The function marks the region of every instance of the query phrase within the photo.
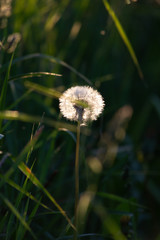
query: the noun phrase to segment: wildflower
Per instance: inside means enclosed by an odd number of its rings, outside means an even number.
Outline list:
[[[60,100],[60,105],[59,103],[60,110],[63,116],[70,120],[76,121],[81,123],[85,125],[88,121],[96,120],[101,113],[102,113],[104,106],[104,102],[102,97],[100,93],[92,88],[87,86],[75,86],[77,87],[72,87],[67,90],[61,95]]]

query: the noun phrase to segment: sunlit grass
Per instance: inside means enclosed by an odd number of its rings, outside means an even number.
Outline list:
[[[158,71],[159,61],[159,24],[158,1],[145,1],[97,1],[93,3],[87,0],[77,1],[34,0],[24,1],[13,0],[11,7],[7,10],[9,14],[4,16],[5,11],[0,10],[0,239],[9,240],[33,239],[56,240],[74,239],[75,226],[79,229],[75,237],[80,240],[100,240],[113,239],[117,240],[134,239],[159,239],[160,233],[157,222],[159,221],[159,134],[159,123],[160,109]],[[66,89],[79,85],[91,86],[101,92],[106,104],[103,114],[97,121],[81,127],[81,139],[76,140],[77,124],[64,119],[59,108],[59,98]],[[8,42],[8,36],[17,32],[21,38],[17,46],[12,42]],[[75,178],[75,151],[79,157],[79,176]],[[87,107],[83,102],[77,101],[78,106]],[[75,197],[75,182],[78,190]]]

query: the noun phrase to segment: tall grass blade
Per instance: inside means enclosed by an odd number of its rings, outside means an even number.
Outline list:
[[[103,0],[104,5],[109,14],[114,22],[117,29],[128,50],[135,65],[137,69],[139,75],[142,80],[143,80],[143,73],[142,71],[139,63],[134,50],[124,30],[119,20],[114,11],[111,7],[108,1],[109,0]]]
[[[29,73],[21,74],[14,76],[9,79],[9,81],[14,81],[19,79],[23,79],[35,77],[50,76],[54,76],[59,77],[63,76],[61,74],[46,72],[31,72]]]
[[[12,109],[17,106],[17,104],[18,104],[26,98],[32,91],[33,90],[29,90],[25,93],[19,98],[15,101],[8,107],[5,109],[8,110]],[[10,125],[11,121],[7,121],[9,122],[6,122],[2,128],[2,132],[4,132],[6,128]]]
[[[28,143],[16,159],[8,171],[4,174],[1,182],[0,183],[0,188],[2,187],[6,180],[7,181],[9,178],[17,168],[21,161],[23,161],[27,154],[30,150],[36,143],[39,137],[41,132],[39,130],[39,133],[35,135],[34,136],[32,140],[28,142]]]
[[[11,59],[8,65],[8,69],[6,74],[2,88],[0,98],[0,111],[4,110],[6,101],[7,91],[9,77],[12,63],[14,54],[12,54]],[[2,123],[2,119],[0,119],[0,131],[1,133]]]
[[[24,237],[26,230],[22,224],[20,223],[19,222],[19,227],[18,227],[16,236],[16,240],[20,240],[25,238]],[[28,197],[26,204],[25,202],[25,207],[23,215],[23,217],[26,221],[26,218],[29,206],[29,199]],[[29,222],[28,225],[30,225]]]
[[[28,218],[28,223],[31,224],[32,220],[34,217],[39,207],[41,202],[41,197],[39,201],[37,201],[37,203],[31,213]]]
[[[75,228],[71,221],[64,210],[61,207],[52,196],[48,191],[41,183],[27,166],[22,162],[18,166],[20,170],[29,178],[31,182],[45,193],[45,194],[55,206],[61,213],[66,219],[72,228],[75,229]]]
[[[65,122],[55,121],[49,118],[43,118],[42,120],[42,117],[36,116],[31,115],[23,113],[16,111],[7,110],[5,111],[0,112],[0,119],[3,119],[15,121],[19,121],[31,123],[37,123],[41,122],[49,126],[57,129],[61,128],[65,128],[69,130],[70,131],[76,132],[76,126],[73,125]],[[90,134],[90,130],[86,128],[84,128],[83,130],[82,128],[82,133],[86,134],[84,135],[88,135]]]
[[[20,214],[16,208],[14,206],[7,198],[0,193],[0,197],[3,201],[8,207],[12,212],[19,220],[21,223],[26,229],[26,230],[30,232],[34,239],[38,239],[36,237],[29,226],[25,220]]]
[[[33,195],[23,188],[10,179],[4,179],[4,178],[3,175],[0,174],[0,177],[2,180],[3,178],[5,182],[18,191],[29,198],[34,201],[38,204],[42,206],[44,208],[52,212],[52,213],[56,213],[58,212],[54,211],[46,205],[41,202],[38,202],[40,201],[36,199]]]
[[[21,156],[17,162],[13,164],[13,165],[4,176],[5,177],[1,178],[3,183],[4,182],[8,182],[7,181],[11,183],[12,183],[13,186],[16,186],[16,184],[15,184],[9,180],[9,177],[17,167],[19,162],[19,161],[23,160],[25,156],[30,150],[31,149],[32,149],[34,145],[37,141],[38,139],[38,135],[34,137],[34,139],[32,138],[28,144],[24,149],[20,155]],[[7,227],[7,237],[8,239],[11,232],[13,224],[14,219],[14,215],[12,214],[9,219]],[[16,209],[18,209],[20,204],[23,197],[23,193],[20,191],[15,201],[15,205]],[[26,179],[23,185],[23,187],[22,189],[26,190],[25,189],[27,184],[27,180],[29,179]],[[24,155],[22,154],[24,151]]]
[[[41,117],[37,116],[30,115],[16,111],[6,110],[8,111],[1,111],[0,114],[0,119],[15,120],[27,122],[32,123],[37,123],[41,122],[47,125],[58,129],[59,128],[65,128],[71,131],[76,132],[76,126],[63,122],[55,121],[49,118],[44,118],[42,119]],[[90,134],[90,131],[87,129],[82,130],[82,132],[87,135]]]
[[[27,60],[35,58],[41,58],[49,61],[55,63],[59,64],[65,67],[70,70],[70,71],[74,73],[81,78],[86,82],[91,85],[92,85],[92,83],[89,79],[79,72],[74,68],[65,62],[57,58],[47,55],[38,53],[33,53],[35,54],[31,54],[15,59],[14,60],[12,64],[14,65],[14,64]],[[8,64],[3,65],[0,69],[0,72],[3,72],[8,66]]]
[[[59,99],[59,98],[61,95],[61,93],[53,89],[49,88],[47,88],[38,84],[32,82],[26,81],[25,81],[24,85],[28,88],[30,88],[32,90],[38,91],[37,92],[42,94],[46,96],[53,97]]]
[[[101,197],[109,199],[115,201],[119,201],[117,202],[123,203],[134,206],[138,208],[146,208],[146,207],[137,203],[136,203],[133,201],[120,197],[112,194],[101,192],[97,192],[97,195]]]

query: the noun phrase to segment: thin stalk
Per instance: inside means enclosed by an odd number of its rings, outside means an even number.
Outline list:
[[[74,234],[74,240],[77,240],[78,231],[77,227],[78,229],[78,215],[77,215],[79,196],[79,154],[80,138],[80,122],[78,122],[77,129],[77,135],[76,148],[75,165],[75,215],[74,222],[76,229],[75,233]]]

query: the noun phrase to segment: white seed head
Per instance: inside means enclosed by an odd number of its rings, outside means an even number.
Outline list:
[[[61,96],[59,100],[60,102],[59,106],[61,112],[63,116],[70,120],[77,121],[78,121],[82,124],[85,124],[90,121],[95,120],[98,118],[98,117],[102,112],[105,104],[103,99],[100,93],[92,88],[87,86],[75,86],[77,87],[72,87],[65,91]]]

